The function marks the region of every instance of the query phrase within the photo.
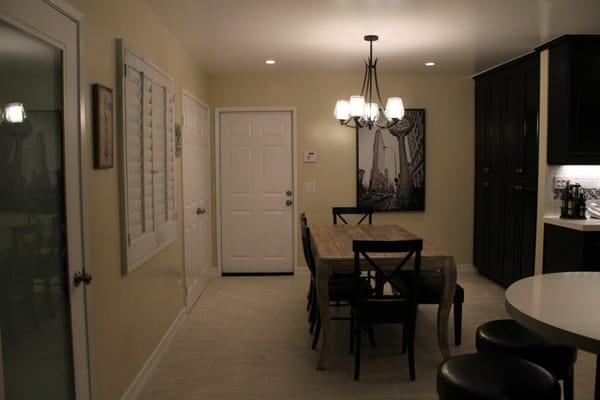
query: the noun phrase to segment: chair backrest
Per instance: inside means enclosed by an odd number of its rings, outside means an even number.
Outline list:
[[[366,219],[368,219],[368,224],[372,224],[372,217],[374,210],[370,208],[362,207],[332,207],[333,222],[336,226],[338,217],[344,224],[348,224],[348,221],[344,217],[344,215],[362,215],[361,219],[357,222],[360,224]]]
[[[310,271],[313,275],[315,272],[315,266],[314,257],[312,252],[312,248],[310,240],[310,230],[305,213],[301,213],[300,215],[302,243],[305,260]]]
[[[389,284],[393,290],[391,295],[384,295],[383,291],[376,293],[361,294],[361,296],[376,300],[381,299],[399,298],[408,299],[416,308],[418,296],[418,281],[420,272],[421,258],[421,252],[423,247],[423,243],[422,239],[412,239],[408,240],[392,241],[357,240],[353,241],[354,263],[354,274],[360,281],[361,271],[361,256],[366,261],[369,268],[375,272],[381,285]],[[386,267],[383,267],[381,263],[374,260],[370,255],[374,253],[401,253],[405,255],[397,266],[394,269],[387,267],[390,261],[386,262]],[[409,288],[403,287],[399,284],[400,280],[394,280],[395,275],[414,257],[412,278]]]

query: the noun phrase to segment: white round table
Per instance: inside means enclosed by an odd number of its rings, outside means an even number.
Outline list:
[[[506,290],[505,299],[506,308],[509,314],[518,322],[529,329],[555,342],[565,344],[598,355],[597,359],[595,393],[595,399],[600,400],[600,272],[569,272],[539,275],[523,279],[514,283]]]

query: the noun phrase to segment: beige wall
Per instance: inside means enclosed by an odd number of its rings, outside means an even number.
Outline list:
[[[87,211],[89,218],[89,238],[90,264],[94,279],[91,287],[91,319],[93,362],[93,384],[94,398],[100,400],[115,400],[121,397],[184,305],[183,290],[178,286],[182,275],[182,231],[180,218],[178,240],[137,270],[127,276],[121,275],[121,256],[118,175],[118,164],[110,170],[94,170],[91,166],[91,144],[87,149],[90,162],[85,167],[87,182]],[[90,92],[92,83],[98,83],[116,89],[116,38],[123,38],[134,48],[174,77],[176,86],[176,117],[180,121],[180,88],[184,87],[202,99],[207,100],[207,79],[199,65],[141,0],[105,0],[101,1],[83,0],[71,0],[72,5],[84,13],[82,36],[84,57],[82,66],[85,80],[84,88]],[[181,203],[181,159],[177,159],[178,207]],[[119,131],[115,131],[118,152]]]
[[[386,213],[376,214],[374,223],[398,223],[432,241],[455,256],[458,263],[472,263],[474,159],[474,86],[470,77],[432,77],[426,76],[410,77],[389,75],[380,77],[383,95],[401,95],[407,108],[426,108],[426,212]],[[332,113],[335,100],[355,94],[362,79],[361,75],[322,74],[318,75],[300,74],[284,75],[211,75],[209,81],[211,104],[215,107],[253,106],[297,106],[299,152],[316,149],[319,161],[315,164],[299,163],[299,210],[307,212],[310,224],[331,224],[331,205],[355,205],[356,146],[354,130],[339,126],[334,119]],[[304,181],[316,181],[316,193],[302,193]]]

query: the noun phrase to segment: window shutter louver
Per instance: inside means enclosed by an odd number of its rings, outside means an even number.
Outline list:
[[[122,156],[123,173],[124,227],[126,234],[125,272],[129,272],[136,268],[171,242],[176,238],[175,172],[174,149],[175,149],[173,80],[156,67],[128,48],[120,40],[123,73],[121,84],[122,127],[123,147]]]
[[[175,141],[174,118],[174,96],[171,91],[167,90],[166,93],[167,102],[166,106],[167,116],[167,134],[165,139],[166,155],[166,185],[167,191],[166,195],[167,217],[169,221],[175,221],[175,173]]]

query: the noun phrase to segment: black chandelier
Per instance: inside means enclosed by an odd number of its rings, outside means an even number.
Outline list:
[[[365,35],[364,40],[369,42],[370,50],[368,61],[365,61],[365,72],[360,95],[352,95],[349,100],[338,100],[335,107],[334,114],[337,120],[343,125],[354,128],[368,127],[369,129],[375,126],[381,128],[388,129],[394,126],[404,118],[404,108],[402,99],[399,97],[389,97],[387,101],[385,110],[381,108],[382,101],[377,76],[377,65],[378,59],[373,60],[373,42],[378,40],[378,35]]]

